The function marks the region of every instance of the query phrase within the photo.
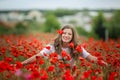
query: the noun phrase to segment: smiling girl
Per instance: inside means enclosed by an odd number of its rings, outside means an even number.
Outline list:
[[[69,61],[70,65],[73,66],[75,61],[80,56],[88,60],[88,61],[92,61],[96,62],[98,61],[97,57],[96,57],[92,55],[83,48],[85,47],[79,46],[77,39],[78,41],[77,37],[77,33],[74,28],[70,25],[66,25],[62,27],[61,30],[61,31],[58,35],[54,41],[54,42],[55,43],[46,45],[50,47],[48,48],[50,49],[44,48],[40,51],[41,52],[33,56],[22,62],[23,65],[25,65],[35,60],[36,60],[37,55],[38,56],[42,56],[45,57],[45,54],[49,55],[53,53],[57,53],[58,55],[58,57],[56,57],[60,60],[63,60],[64,62],[63,53],[65,56],[65,53],[68,59],[68,56],[70,60]],[[107,64],[107,63],[103,61],[102,61],[106,66]]]

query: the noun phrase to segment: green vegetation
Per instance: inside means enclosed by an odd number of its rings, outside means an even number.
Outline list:
[[[76,13],[77,11],[78,13],[78,10],[74,10],[64,9],[59,9],[55,10],[49,10],[44,12],[44,15],[52,14],[56,16],[56,17],[60,17],[66,15],[72,15]]]
[[[44,30],[46,32],[54,32],[59,29],[60,29],[60,24],[56,17],[57,16],[55,16],[51,14],[50,14],[46,16],[46,20]]]
[[[119,10],[115,12],[114,12],[113,16],[111,20],[111,21],[108,22],[109,26],[108,25],[109,37],[112,38],[116,39],[120,37],[120,10]]]
[[[98,37],[99,38],[103,38],[101,39],[105,40],[105,32],[106,28],[105,23],[105,19],[102,12],[99,12],[97,16],[95,18],[94,16],[92,27],[93,25],[93,31]]]
[[[80,11],[80,10],[76,10],[62,9],[59,9],[55,10],[51,10],[41,11],[43,14],[45,18],[45,22],[43,23],[40,22],[35,20],[36,19],[22,21],[17,23],[15,26],[11,27],[8,26],[8,27],[1,25],[0,26],[0,34],[23,34],[30,33],[47,32],[53,33],[57,30],[60,29],[60,24],[57,18],[60,17],[67,15],[73,15],[78,12],[80,12]],[[109,38],[113,38],[116,39],[120,37],[120,10],[116,11],[111,10],[111,11],[113,14],[113,15],[110,19],[106,19],[103,14],[103,11],[99,12],[99,14],[93,18],[93,21],[90,21],[93,23],[92,26],[93,27],[91,32],[89,32],[85,31],[82,27],[78,26],[75,26],[77,30],[79,35],[82,35],[88,37],[93,37],[97,39],[103,39],[104,41],[105,37],[105,32],[107,29],[109,36]],[[82,9],[81,12],[84,16],[90,16],[89,14],[89,10],[85,9],[83,11]],[[76,21],[74,19],[69,21],[70,24],[76,25]],[[27,14],[27,12],[24,13]]]

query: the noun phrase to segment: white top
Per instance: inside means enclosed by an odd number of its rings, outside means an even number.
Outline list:
[[[44,49],[40,51],[40,55],[44,56],[44,53],[49,54],[54,53],[55,52],[55,48],[54,45],[50,44],[46,46],[50,46],[50,49],[44,48],[42,48]],[[82,47],[81,46],[82,50],[82,54],[80,56],[84,58],[85,58],[89,55],[91,54],[89,53]],[[62,48],[62,51],[63,49],[66,53],[70,53],[68,48]]]
[[[46,57],[44,58],[49,58],[43,55],[46,54],[50,54],[55,52],[55,48],[53,44],[48,44],[50,45],[46,45],[50,47],[50,49],[44,48],[43,47],[43,51],[42,49],[39,54],[42,56]],[[89,55],[91,54],[89,53],[82,47],[81,46],[82,50],[82,53],[79,55],[84,58],[85,58]],[[75,62],[74,59],[71,59],[69,62],[70,65],[73,66],[74,66]],[[67,53],[69,54],[70,53],[68,48],[62,48],[62,50],[63,50]],[[58,54],[58,59],[62,59],[63,58],[59,55]]]

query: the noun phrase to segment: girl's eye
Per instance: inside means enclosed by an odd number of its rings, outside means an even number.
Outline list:
[[[73,34],[69,33],[67,34],[71,35]]]
[[[66,34],[66,32],[63,32],[63,34]]]

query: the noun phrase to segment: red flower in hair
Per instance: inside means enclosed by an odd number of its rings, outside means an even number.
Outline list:
[[[61,34],[59,35],[63,34],[63,30],[58,30],[58,32],[57,30],[58,34]]]

